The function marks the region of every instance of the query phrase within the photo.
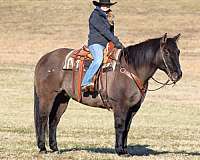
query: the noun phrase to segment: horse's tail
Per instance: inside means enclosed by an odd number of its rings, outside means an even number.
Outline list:
[[[36,139],[39,135],[39,128],[40,124],[39,126],[40,121],[39,118],[40,120],[39,116],[40,118],[39,113],[39,98],[36,92],[36,87],[34,83],[34,119],[35,125]]]
[[[36,140],[38,140],[38,137],[40,133],[40,128],[41,124],[39,124],[43,122],[40,121],[40,112],[39,101],[39,97],[36,91],[36,87],[34,82],[34,118],[35,128],[36,136]],[[48,131],[49,125],[49,117],[46,126],[45,124],[46,128],[45,126],[45,131],[46,135],[49,135],[49,129]]]

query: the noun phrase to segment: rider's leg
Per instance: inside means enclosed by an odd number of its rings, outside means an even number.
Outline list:
[[[88,86],[92,85],[92,79],[94,75],[95,75],[102,63],[103,59],[103,51],[105,47],[99,44],[94,44],[90,46],[89,45],[89,49],[92,55],[94,60],[93,60],[85,74],[85,75],[82,82],[82,86]]]

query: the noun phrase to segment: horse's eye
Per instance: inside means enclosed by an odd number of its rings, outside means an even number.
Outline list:
[[[164,52],[167,57],[168,55],[169,57],[170,53],[168,49],[164,49]]]

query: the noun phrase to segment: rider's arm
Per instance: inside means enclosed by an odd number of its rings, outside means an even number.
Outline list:
[[[98,14],[94,14],[96,15],[91,16],[90,21],[90,23],[94,26],[96,30],[100,32],[104,37],[111,41],[115,44],[119,43],[119,39],[115,36],[114,35],[110,30],[109,25],[110,24],[106,24],[102,18],[102,16],[101,18]]]

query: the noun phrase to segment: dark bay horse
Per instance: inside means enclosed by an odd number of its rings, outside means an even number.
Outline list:
[[[172,38],[168,38],[166,33],[163,37],[148,40],[138,44],[129,46],[123,49],[119,57],[118,62],[114,71],[109,71],[107,74],[108,78],[107,90],[108,96],[110,100],[109,103],[114,113],[114,122],[116,138],[115,145],[116,154],[127,154],[127,138],[132,119],[140,107],[144,99],[146,90],[142,96],[141,90],[134,79],[121,71],[122,68],[130,73],[135,75],[147,89],[148,87],[148,80],[153,76],[157,69],[164,71],[168,76],[172,82],[176,83],[182,76],[182,73],[179,61],[179,57],[180,51],[177,46],[177,42],[180,36],[180,34]],[[77,95],[73,95],[72,90],[72,70],[62,70],[66,56],[72,49],[61,48],[63,49],[58,49],[43,56],[39,61],[35,69],[34,86],[34,113],[37,145],[41,153],[46,153],[45,140],[45,131],[49,129],[49,141],[50,149],[54,151],[58,151],[56,136],[56,129],[62,115],[66,109],[70,98],[77,100]],[[107,108],[102,101],[99,95],[96,98],[83,96],[81,103],[94,107]],[[103,82],[105,85],[105,73],[103,73]],[[75,79],[75,84],[78,82]]]

